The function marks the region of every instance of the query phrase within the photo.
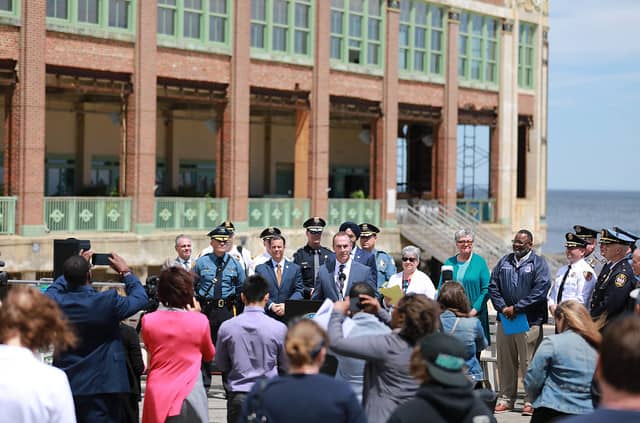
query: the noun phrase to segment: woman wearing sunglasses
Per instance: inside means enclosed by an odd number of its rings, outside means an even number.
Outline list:
[[[434,285],[428,275],[417,269],[420,262],[420,249],[412,245],[402,248],[402,271],[394,275],[389,279],[388,286],[389,288],[396,285],[399,285],[405,295],[411,293],[424,295],[433,300],[436,293]]]

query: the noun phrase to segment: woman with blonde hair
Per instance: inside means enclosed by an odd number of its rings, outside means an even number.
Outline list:
[[[49,350],[53,347],[57,353],[76,344],[76,338],[56,303],[33,287],[16,286],[10,290],[0,309],[0,408],[2,415],[2,421],[30,423],[64,423],[76,421],[73,399],[67,376],[62,370],[44,363],[39,359],[39,352]]]
[[[259,421],[265,417],[266,421],[284,423],[365,422],[366,418],[353,390],[346,382],[318,373],[324,361],[329,343],[326,332],[313,320],[303,319],[291,325],[286,336],[285,348],[289,363],[289,374],[268,379],[256,383],[244,402],[240,422]]]
[[[535,399],[532,404],[535,409],[531,422],[537,423],[554,421],[565,416],[590,413],[593,409],[590,388],[597,361],[597,351],[602,339],[599,330],[602,322],[593,322],[588,310],[579,301],[569,300],[560,303],[554,310],[554,317],[558,334],[545,337],[536,352],[529,366],[524,380],[525,388],[530,397]]]

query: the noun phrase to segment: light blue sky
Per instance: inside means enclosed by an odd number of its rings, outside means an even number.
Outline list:
[[[640,190],[640,81],[640,0],[635,0],[550,0],[550,70],[548,156],[548,188],[553,189]]]

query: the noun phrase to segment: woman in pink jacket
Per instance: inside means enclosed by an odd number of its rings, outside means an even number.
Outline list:
[[[185,270],[177,267],[172,267],[163,271],[160,275],[158,286],[158,297],[161,305],[158,311],[143,316],[141,335],[149,356],[149,368],[143,408],[143,423],[161,423],[173,421],[208,422],[208,410],[207,399],[200,373],[201,362],[213,360],[215,352],[210,333],[209,323],[205,315],[192,311],[195,304],[192,275]]]

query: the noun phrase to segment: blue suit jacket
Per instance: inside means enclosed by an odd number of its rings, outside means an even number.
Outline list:
[[[269,311],[270,304],[275,303],[284,303],[287,299],[298,300],[303,299],[303,293],[304,287],[302,277],[301,268],[296,264],[285,259],[284,262],[281,283],[280,287],[278,287],[275,271],[273,265],[273,260],[269,260],[268,262],[258,265],[255,270],[255,273],[260,275],[266,279],[269,285],[269,301],[267,302],[266,309],[271,316],[276,316]]]
[[[334,260],[328,260],[325,264],[320,267],[316,281],[312,298],[314,300],[323,300],[327,297],[333,301],[339,301],[339,295],[338,290],[334,278],[334,274],[336,262],[335,257]],[[372,274],[369,267],[352,260],[346,287],[347,296],[353,284],[359,282],[367,282],[375,291],[377,287],[376,275]]]
[[[353,255],[353,260],[369,267],[372,274],[374,280],[376,280],[376,294],[377,292],[377,277],[378,279],[376,259],[375,255],[367,251],[366,251],[359,247],[355,246],[354,249],[355,251]]]
[[[120,297],[114,289],[99,293],[89,285],[84,285],[72,290],[68,289],[66,281],[62,275],[47,289],[46,294],[56,301],[74,328],[79,339],[78,347],[63,352],[54,360],[54,365],[64,370],[68,377],[73,396],[112,393],[130,392],[126,361],[126,355],[121,342],[119,325],[120,321],[132,315],[147,305],[148,298],[138,278],[131,274],[123,278],[128,297]]]

